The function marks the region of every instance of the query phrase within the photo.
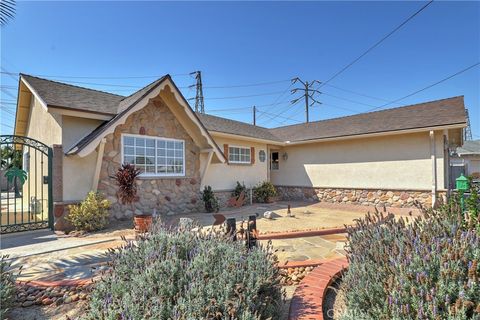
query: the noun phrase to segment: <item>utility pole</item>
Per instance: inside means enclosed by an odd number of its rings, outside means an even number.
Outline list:
[[[298,82],[302,84],[304,88],[295,88],[291,90],[291,95],[298,91],[302,91],[303,93],[301,96],[291,101],[293,105],[301,99],[305,99],[305,105],[306,123],[309,123],[309,108],[316,104],[321,104],[321,102],[317,101],[314,96],[317,92],[317,94],[321,94],[321,92],[313,88],[316,83],[321,84],[321,82],[317,80],[314,80],[310,82],[306,81],[302,81],[299,77],[292,79],[292,83]],[[311,98],[312,102],[309,101]]]
[[[197,87],[196,88],[195,105],[195,112],[205,113],[204,104],[203,90],[202,86],[201,71],[195,71],[190,73],[190,75],[195,75],[196,83],[197,84],[193,85],[189,86],[189,88]],[[193,98],[188,99],[192,101]]]
[[[256,126],[256,106],[253,106],[253,125]]]

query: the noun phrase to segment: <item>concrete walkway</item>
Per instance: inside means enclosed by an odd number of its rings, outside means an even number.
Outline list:
[[[105,253],[108,248],[120,246],[123,243],[118,236],[104,237],[83,237],[85,238],[60,236],[48,230],[33,231],[11,234],[1,235],[0,242],[0,255],[8,255],[14,269],[17,272],[21,270],[18,280],[23,281],[38,280],[43,281],[74,280],[90,278],[101,270],[105,268],[107,257]]]
[[[134,238],[133,225],[131,221],[117,223],[109,229],[82,237],[71,237],[63,235],[58,235],[48,230],[42,230],[12,234],[0,235],[0,255],[8,255],[15,269],[23,269],[18,280],[40,280],[44,281],[67,280],[74,280],[90,278],[104,268],[108,258],[105,253],[108,249],[121,246],[124,242],[121,237]],[[302,202],[278,202],[271,204],[256,204],[239,208],[232,208],[219,212],[228,218],[235,217],[240,224],[242,220],[247,220],[249,215],[258,214],[257,227],[261,234],[299,230],[341,227],[345,224],[352,224],[354,219],[363,217],[367,211],[374,211],[374,208],[361,206]],[[302,238],[273,240],[272,243],[277,252],[280,262],[332,258],[342,256],[345,239],[345,235],[331,235]],[[196,220],[203,226],[211,226],[214,221],[212,214],[206,213],[180,214],[173,216],[165,217],[165,223],[170,225],[178,223],[180,217],[187,217]],[[396,209],[393,213],[399,216],[406,216],[411,209]],[[275,211],[275,219],[262,218],[264,211]],[[287,207],[290,203],[294,217],[287,216]]]

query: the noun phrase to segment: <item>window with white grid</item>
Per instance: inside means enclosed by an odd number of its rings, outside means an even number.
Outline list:
[[[123,153],[123,162],[133,164],[141,171],[143,176],[181,176],[185,175],[185,153],[184,149],[185,145],[183,140],[169,139],[156,137],[129,135],[122,135]]]
[[[250,155],[251,150],[250,148],[240,147],[230,146],[228,151],[229,157],[229,162],[232,163],[239,163],[250,164],[251,162],[251,153]]]

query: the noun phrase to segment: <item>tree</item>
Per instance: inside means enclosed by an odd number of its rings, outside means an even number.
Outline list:
[[[27,178],[27,174],[22,168],[22,154],[21,150],[17,150],[9,146],[5,146],[0,149],[0,168],[5,171],[5,176],[11,184],[13,182],[15,194],[16,197],[20,197],[18,182],[19,179],[22,186]]]
[[[7,24],[8,20],[13,19],[15,14],[16,1],[14,0],[1,0],[0,3],[0,25],[3,26]]]

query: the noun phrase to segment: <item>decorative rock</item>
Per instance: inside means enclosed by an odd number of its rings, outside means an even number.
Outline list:
[[[42,304],[45,305],[49,305],[53,303],[54,302],[53,299],[49,298],[46,298],[42,300]]]
[[[34,301],[31,301],[29,300],[24,302],[20,305],[23,307],[29,307],[33,305],[34,303]]]

